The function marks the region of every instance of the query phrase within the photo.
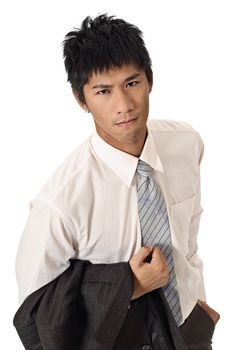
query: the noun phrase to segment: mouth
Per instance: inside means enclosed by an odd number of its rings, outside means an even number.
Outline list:
[[[122,122],[117,123],[116,125],[119,127],[125,127],[130,126],[136,122],[137,118],[133,118]]]

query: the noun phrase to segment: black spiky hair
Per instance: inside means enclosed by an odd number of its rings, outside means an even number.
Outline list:
[[[65,36],[63,43],[63,53],[65,68],[68,76],[68,80],[81,101],[85,102],[83,91],[83,87],[89,80],[93,72],[102,72],[110,69],[114,67],[120,67],[125,64],[134,64],[140,69],[145,71],[148,80],[152,85],[153,77],[151,66],[151,60],[148,52],[146,48],[142,37],[142,33],[139,28],[125,21],[106,14],[102,14],[93,19],[89,16],[84,19],[80,28],[75,28]]]

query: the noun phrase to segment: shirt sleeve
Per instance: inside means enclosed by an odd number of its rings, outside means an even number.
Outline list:
[[[19,245],[16,258],[16,275],[19,292],[19,301],[21,305],[26,297],[46,284],[52,281],[66,270],[70,265],[69,260],[75,256],[75,251],[73,241],[72,228],[67,217],[62,214],[58,208],[39,200],[32,201],[29,217],[25,226]]]
[[[201,215],[203,211],[201,204],[201,197],[200,174],[200,165],[203,157],[204,151],[204,144],[201,138],[199,136],[199,141],[198,152],[199,156],[198,163],[198,173],[196,193],[194,206],[193,210],[193,214],[191,219],[189,233],[189,250],[187,258],[192,267],[196,269],[198,274],[200,275],[200,279],[198,287],[198,298],[205,301],[206,299],[205,288],[204,284],[203,271],[203,263],[201,259],[198,254],[198,245],[197,241],[200,222]]]

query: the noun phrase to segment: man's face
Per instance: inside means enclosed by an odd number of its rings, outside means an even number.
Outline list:
[[[89,81],[84,87],[83,91],[85,99],[85,104],[80,103],[83,108],[91,112],[94,119],[97,132],[104,141],[113,146],[126,152],[133,149],[134,145],[143,146],[146,134],[146,122],[148,118],[149,106],[149,94],[151,89],[144,71],[137,68],[134,64],[129,64],[99,73],[93,73]]]

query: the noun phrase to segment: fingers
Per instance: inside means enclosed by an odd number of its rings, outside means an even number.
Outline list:
[[[166,265],[167,265],[166,259],[165,258],[161,251],[158,247],[154,247],[152,253],[151,264],[155,265],[156,264],[161,264],[159,263]]]
[[[159,247],[154,247],[152,251],[152,260],[154,258],[158,258],[162,256],[161,249],[160,251]]]
[[[198,303],[207,313],[213,321],[216,324],[220,318],[220,314],[215,310],[212,308],[205,302],[198,299]]]
[[[155,265],[153,266],[158,265],[167,266],[167,264],[166,260],[159,247],[146,246],[142,246],[139,250],[136,255],[135,255],[130,259],[130,263],[137,267],[138,266],[139,267],[143,265],[149,265],[147,264]]]
[[[145,247],[141,247],[137,254],[132,257],[131,260],[134,264],[138,264],[139,266],[143,264],[149,255],[151,255],[152,251],[154,248],[150,246],[143,246]]]

